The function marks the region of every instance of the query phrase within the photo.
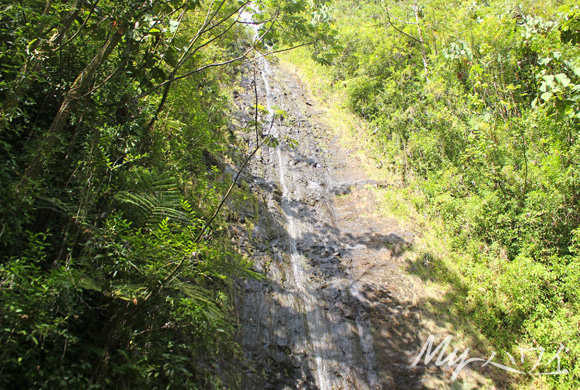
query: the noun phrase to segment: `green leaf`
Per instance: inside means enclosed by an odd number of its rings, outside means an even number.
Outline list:
[[[274,148],[278,146],[280,142],[276,137],[270,136],[269,137],[266,141],[265,144],[269,146],[270,147]]]
[[[549,100],[553,95],[553,93],[551,92],[546,92],[541,95],[541,98],[545,101]]]
[[[566,74],[562,73],[558,74],[554,77],[565,87],[566,87],[570,84],[571,80],[568,78]]]
[[[164,71],[160,68],[156,66],[157,67],[152,68],[151,71],[152,78],[160,82],[164,81],[167,77]]]
[[[555,86],[554,82],[555,76],[553,75],[545,75],[547,76],[543,76],[543,78],[545,81],[546,85],[550,86],[552,89],[556,87]]]
[[[177,57],[175,49],[173,47],[169,47],[166,52],[164,56],[164,59],[167,64],[173,67],[177,66]]]
[[[540,91],[542,92],[546,92],[547,90],[547,86],[546,82],[543,82],[540,87]]]
[[[169,29],[170,33],[174,33],[177,29],[180,23],[179,21],[175,20],[171,20],[169,23]]]

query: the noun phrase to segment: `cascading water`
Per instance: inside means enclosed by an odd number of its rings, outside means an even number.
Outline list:
[[[259,239],[253,240],[254,258],[257,269],[269,275],[264,282],[247,281],[238,306],[242,324],[241,343],[252,368],[245,378],[243,388],[330,390],[335,389],[369,390],[378,388],[367,303],[356,279],[347,269],[349,249],[336,226],[332,189],[337,183],[324,162],[322,146],[318,142],[314,122],[308,109],[301,108],[300,101],[304,100],[303,90],[258,53],[254,61],[262,76],[254,81],[267,111],[263,135],[280,139],[287,136],[298,139],[299,145],[293,149],[280,142],[278,146],[267,148],[250,167],[256,191],[262,197],[264,210],[252,231]],[[241,75],[245,90],[241,95],[241,121],[252,122],[246,107],[256,104],[250,77]],[[259,40],[259,24],[252,23],[253,16],[260,12],[252,6],[242,13],[242,21],[252,27],[253,40]],[[272,112],[278,106],[286,112],[285,119],[276,120]],[[253,137],[245,137],[251,143]]]
[[[279,171],[279,180],[283,192],[281,206],[285,216],[289,235],[290,253],[292,264],[294,283],[298,291],[302,306],[301,310],[305,311],[308,322],[308,330],[311,352],[314,359],[317,383],[320,390],[332,390],[332,384],[323,354],[323,347],[328,340],[328,330],[325,326],[325,316],[317,307],[313,293],[308,288],[304,270],[304,259],[297,249],[296,240],[301,234],[299,226],[294,216],[289,212],[292,198],[286,182],[287,172],[285,168],[288,162],[284,160],[281,143],[275,149]],[[270,65],[264,56],[259,55],[257,58],[265,91],[265,101],[268,114],[266,128],[272,133],[263,135],[270,135],[274,137],[280,137],[274,123],[275,119],[272,110],[272,94],[268,78],[272,76]],[[244,11],[241,19],[252,27],[254,41],[260,39],[259,24],[252,24],[252,13]],[[255,9],[251,9],[254,13],[259,12]]]

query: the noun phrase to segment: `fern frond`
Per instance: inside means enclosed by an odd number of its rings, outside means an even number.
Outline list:
[[[172,283],[172,288],[176,290],[181,292],[196,302],[200,303],[200,306],[203,307],[204,314],[206,317],[223,318],[224,314],[221,308],[216,303],[208,294],[208,290],[198,286],[193,285],[193,284],[176,281],[177,282]]]
[[[70,216],[74,215],[75,210],[75,206],[73,204],[67,203],[57,198],[42,197],[38,197],[39,201],[38,207],[41,208],[51,210],[65,215],[70,217]]]
[[[119,192],[114,198],[125,206],[131,217],[135,219],[136,224],[142,227],[153,229],[162,221],[167,218],[177,223],[190,223],[190,217],[188,212],[183,207],[183,196],[180,190],[176,179],[168,172],[159,173],[156,169],[151,171],[143,168],[137,168],[126,173],[125,178],[125,184],[126,190]]]

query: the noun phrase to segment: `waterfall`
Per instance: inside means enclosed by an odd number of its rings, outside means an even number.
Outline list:
[[[328,365],[324,358],[323,347],[330,343],[330,339],[325,316],[316,303],[315,295],[310,289],[307,282],[304,269],[305,259],[299,252],[296,245],[296,240],[300,238],[301,231],[295,217],[290,212],[290,206],[292,202],[292,197],[287,185],[287,165],[282,152],[283,146],[281,142],[275,149],[279,171],[279,181],[283,192],[281,206],[285,216],[289,236],[290,254],[292,265],[292,276],[307,318],[311,354],[314,358],[314,367],[312,367],[316,374],[317,384],[320,390],[329,390],[333,388]],[[266,129],[270,129],[270,135],[265,132],[262,134],[280,137],[274,122],[275,118],[272,112],[272,93],[268,79],[273,74],[270,65],[264,56],[260,55],[257,59],[265,89],[266,105],[268,112]],[[251,7],[252,13],[246,11],[242,13],[242,20],[251,26],[254,40],[259,40],[259,25],[251,24],[253,13],[260,12]]]

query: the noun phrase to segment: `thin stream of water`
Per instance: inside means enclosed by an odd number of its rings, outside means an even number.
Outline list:
[[[279,171],[279,179],[283,193],[281,206],[286,218],[289,236],[290,256],[292,262],[293,278],[306,315],[311,352],[314,357],[314,368],[318,387],[322,390],[331,390],[333,386],[330,372],[323,352],[323,348],[333,348],[329,345],[330,341],[325,315],[317,304],[313,293],[308,287],[304,269],[305,259],[297,250],[296,241],[301,235],[300,224],[290,212],[292,198],[286,182],[287,173],[286,168],[287,164],[282,153],[282,143],[276,147],[276,154]],[[261,76],[264,84],[266,97],[266,107],[268,111],[267,128],[271,129],[271,136],[280,137],[273,122],[275,119],[272,113],[272,93],[268,79],[272,74],[269,62],[261,55],[258,60],[261,70]],[[252,22],[252,14],[246,11],[242,15],[242,19],[246,22]],[[259,26],[250,24],[253,30],[254,39],[259,39]]]

